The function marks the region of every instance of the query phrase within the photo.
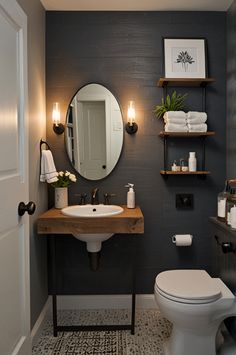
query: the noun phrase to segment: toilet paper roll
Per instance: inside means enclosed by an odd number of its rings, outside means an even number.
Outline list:
[[[177,235],[174,235],[172,238],[172,242],[178,246],[191,246],[192,244],[192,240],[193,236],[189,234],[182,234]]]

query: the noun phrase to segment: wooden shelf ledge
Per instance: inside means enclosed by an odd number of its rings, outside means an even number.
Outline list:
[[[201,171],[191,172],[187,171],[185,172],[181,171],[161,170],[160,173],[162,175],[206,175],[210,174],[210,171]]]
[[[179,86],[196,87],[204,87],[216,81],[215,80],[214,78],[160,78],[157,85],[158,85],[158,87],[172,86],[175,87]]]
[[[160,137],[204,137],[216,135],[214,131],[202,132],[169,132],[161,131],[159,134]]]
[[[47,211],[40,216],[37,221],[37,228],[38,234],[55,234],[96,233],[109,233],[140,234],[144,233],[144,217],[140,208],[137,206],[133,209],[128,209],[127,206],[122,205],[124,211],[121,213],[113,216],[92,218],[80,217],[72,217],[63,215],[60,209],[56,209],[54,208]]]

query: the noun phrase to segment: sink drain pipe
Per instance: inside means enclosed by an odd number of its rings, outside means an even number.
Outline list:
[[[88,252],[90,268],[93,271],[97,271],[99,267],[100,257],[100,251],[98,252]]]

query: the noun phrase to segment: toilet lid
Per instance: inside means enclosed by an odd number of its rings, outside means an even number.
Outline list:
[[[210,276],[206,271],[202,270],[171,270],[160,273],[156,278],[156,285],[159,289],[161,291],[169,296],[181,299],[196,301],[203,300],[208,301],[213,301],[221,297],[221,291],[219,287],[215,281]]]

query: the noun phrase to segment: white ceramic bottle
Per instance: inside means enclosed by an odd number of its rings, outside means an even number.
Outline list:
[[[230,224],[232,229],[236,229],[236,207],[235,205],[231,208],[230,213]]]
[[[225,185],[225,187],[223,191],[218,194],[217,203],[217,218],[222,221],[225,222],[226,222],[226,204],[227,198],[228,198],[230,194],[229,189],[230,191],[230,188],[228,180],[226,180]]]
[[[134,184],[129,183],[125,186],[130,188],[129,189],[129,190],[127,194],[127,208],[135,208],[135,199]]]
[[[189,160],[188,158],[189,170],[190,172],[194,172],[197,171],[197,166],[196,153],[194,152],[189,152]]]

